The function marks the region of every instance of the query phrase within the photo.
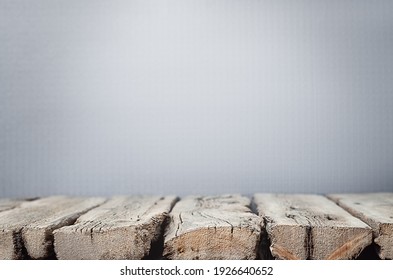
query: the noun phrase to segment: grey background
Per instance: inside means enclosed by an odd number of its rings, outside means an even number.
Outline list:
[[[180,195],[199,193],[308,192],[314,193],[341,192],[393,191],[393,1],[187,1],[181,0],[159,1],[0,0],[0,196],[34,196],[54,194],[90,195],[174,193]]]

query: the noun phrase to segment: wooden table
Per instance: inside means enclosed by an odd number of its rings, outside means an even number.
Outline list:
[[[179,259],[354,259],[365,252],[376,252],[381,259],[393,259],[393,193],[343,194],[316,195],[278,194],[268,194],[260,193],[250,197],[235,194],[214,196],[192,196],[181,198],[174,196],[117,196],[109,198],[99,197],[76,197],[60,196],[26,199],[0,199],[0,259]]]

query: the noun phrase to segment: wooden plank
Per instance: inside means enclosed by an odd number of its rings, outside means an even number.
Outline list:
[[[26,200],[18,199],[7,199],[3,198],[5,199],[0,199],[0,212],[10,210],[18,206],[23,202]]]
[[[170,215],[170,223],[167,228],[164,239],[164,257],[171,259],[253,259],[257,257],[257,248],[259,244],[262,222],[260,218],[251,212],[250,207],[250,199],[237,195],[228,195],[224,196],[211,196],[205,197],[193,196],[187,197],[176,204]]]
[[[332,194],[327,196],[334,201],[340,206],[372,227],[374,241],[376,245],[378,254],[383,259],[393,259],[393,193],[370,193],[366,194]]]
[[[60,259],[141,259],[149,255],[152,245],[162,236],[163,224],[170,210],[178,198],[171,196],[164,197],[154,196],[135,196],[127,197],[123,196],[112,198],[104,204],[80,217],[73,226],[65,227],[59,229],[54,232],[56,255]]]
[[[263,217],[267,233],[270,240],[270,251],[274,258],[281,259],[352,259],[359,255],[364,248],[372,242],[372,237],[371,228],[358,219],[352,216],[334,203],[323,196],[313,195],[293,195],[271,194],[255,194],[254,201],[259,215]]]
[[[20,259],[26,257],[37,259],[50,257],[53,253],[53,230],[63,226],[72,224],[80,215],[105,201],[101,198],[75,198],[59,196],[35,200],[30,202],[24,202],[12,210],[0,212],[0,259]]]

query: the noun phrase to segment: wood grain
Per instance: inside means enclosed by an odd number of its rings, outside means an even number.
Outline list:
[[[0,199],[0,212],[10,210],[18,206],[26,200],[18,199],[7,199],[3,198],[5,199]]]
[[[177,199],[173,196],[162,197],[158,196],[122,196],[112,198],[104,204],[79,217],[75,224],[71,226],[60,228],[54,232],[56,255],[60,259],[141,259],[149,255],[152,245],[159,239],[162,234],[164,221]]]
[[[367,193],[363,194],[332,194],[327,196],[353,215],[357,217],[372,227],[374,241],[376,245],[377,252],[382,259],[393,259],[393,193]]]
[[[53,254],[53,230],[73,223],[80,215],[102,203],[105,200],[101,198],[76,198],[61,196],[55,196],[22,203],[11,210],[0,212],[0,259],[11,259],[32,258],[36,259],[47,258]]]
[[[274,258],[279,259],[352,259],[359,255],[364,248],[372,242],[372,237],[371,228],[358,219],[352,216],[334,203],[323,196],[313,195],[292,195],[270,194],[255,194],[254,201],[259,215],[263,218],[270,243],[270,251]]]
[[[164,257],[171,259],[254,259],[257,257],[257,250],[259,243],[261,231],[262,221],[259,217],[251,212],[250,207],[250,199],[239,195],[227,195],[225,196],[209,196],[205,197],[193,196],[187,197],[179,201],[170,214],[170,223],[167,228],[164,239]]]

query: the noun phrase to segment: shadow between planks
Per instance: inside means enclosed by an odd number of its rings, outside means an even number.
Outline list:
[[[0,199],[0,259],[75,259],[212,259],[310,259],[393,259],[393,193],[343,194],[316,195],[280,194],[265,194],[261,193],[248,197],[236,194],[213,196],[188,196],[181,199],[175,196],[117,196],[109,198],[97,197],[78,197],[58,196],[29,199]]]

